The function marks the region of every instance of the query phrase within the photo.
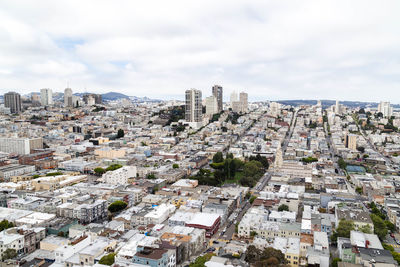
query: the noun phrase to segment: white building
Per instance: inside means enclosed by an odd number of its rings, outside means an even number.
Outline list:
[[[174,212],[176,208],[174,205],[162,203],[161,205],[157,206],[151,211],[144,216],[145,221],[149,224],[160,224],[166,220],[168,219],[169,215],[173,213]]]
[[[238,95],[236,91],[233,91],[230,96],[230,104],[232,109],[233,107],[234,104],[233,103],[238,101]]]
[[[23,252],[24,246],[24,235],[13,233],[14,229],[10,228],[12,229],[5,230],[1,232],[0,233],[0,258],[1,260],[3,256],[3,252],[7,250],[8,249],[14,249],[19,254]]]
[[[42,149],[43,147],[43,139],[41,138],[0,138],[0,151],[3,152],[10,153],[14,153],[22,155],[30,154],[32,149]]]
[[[211,116],[214,114],[218,113],[218,105],[217,98],[214,96],[209,96],[211,97],[207,97],[205,101],[206,103],[206,115]]]
[[[185,95],[185,120],[188,122],[201,122],[202,120],[202,93],[200,90],[194,89],[189,89],[191,90],[186,90]]]
[[[382,113],[384,117],[389,117],[389,118],[391,117],[393,113],[393,109],[390,104],[390,102],[380,102],[380,104],[378,106],[378,112],[380,112]]]
[[[46,106],[53,105],[53,99],[52,90],[47,88],[43,88],[45,89],[41,89],[40,94],[41,104],[42,106]]]
[[[102,178],[103,182],[107,183],[108,184],[127,184],[130,177],[131,178],[135,178],[137,175],[137,170],[135,166],[125,166],[113,171],[109,171],[103,174]]]
[[[24,174],[31,173],[35,171],[35,166],[33,165],[25,165],[15,164],[11,164],[9,165],[1,166],[0,169],[0,178],[5,179],[3,180],[8,181],[11,177],[15,176],[19,176]]]

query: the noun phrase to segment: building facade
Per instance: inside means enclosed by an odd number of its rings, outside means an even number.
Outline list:
[[[188,122],[201,122],[202,120],[202,93],[200,90],[194,89],[190,89],[185,92],[185,120]]]
[[[216,98],[217,102],[217,111],[220,112],[223,110],[223,90],[222,86],[218,85],[214,85],[212,88],[212,93],[215,98]]]
[[[6,108],[10,108],[10,112],[13,113],[20,113],[22,110],[21,98],[20,94],[19,94],[15,92],[9,92],[5,94],[4,95],[4,103]]]

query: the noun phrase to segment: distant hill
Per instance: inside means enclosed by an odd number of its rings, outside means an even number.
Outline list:
[[[355,107],[366,108],[377,107],[378,103],[374,102],[370,102],[352,101],[339,101],[340,104],[350,107],[355,108]],[[317,100],[278,100],[280,101],[275,101],[277,102],[286,105],[298,106],[301,105],[315,105],[317,104]],[[324,109],[325,108],[334,105],[335,105],[336,101],[334,100],[321,100],[321,103]],[[391,105],[395,108],[399,108],[400,106],[400,105]]]
[[[103,101],[114,101],[120,99],[128,99],[132,101],[133,102],[158,102],[162,100],[151,99],[147,97],[143,97],[129,96],[121,93],[115,92],[109,92],[107,93],[102,94],[102,97]],[[82,97],[86,94],[91,94],[90,92],[86,92],[84,93],[74,93],[74,95]]]
[[[115,92],[107,92],[109,93],[102,94],[102,96],[103,100],[110,101],[121,99],[129,99],[129,96],[126,95],[121,93]]]

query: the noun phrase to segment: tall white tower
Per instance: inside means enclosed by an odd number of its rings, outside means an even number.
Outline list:
[[[53,101],[52,90],[47,88],[43,88],[45,89],[41,89],[40,92],[41,105],[46,106],[53,105]]]

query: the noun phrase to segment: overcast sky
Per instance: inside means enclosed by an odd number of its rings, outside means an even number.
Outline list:
[[[388,100],[394,103],[400,103],[400,1],[373,0],[314,0],[296,1],[292,0],[256,1],[245,0],[179,1],[166,0],[146,1],[87,1],[33,0],[29,1],[1,0],[0,8],[0,94],[12,90],[24,93],[45,88],[61,91],[68,85],[76,92],[94,92],[101,93],[112,91],[138,96],[146,96],[154,98],[183,99],[185,90],[191,88],[201,89],[204,97],[210,95],[213,83],[223,85],[226,101],[232,90],[248,92],[250,100],[302,99],[331,99],[373,101]]]

